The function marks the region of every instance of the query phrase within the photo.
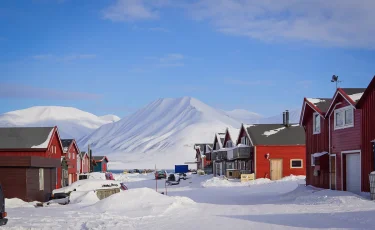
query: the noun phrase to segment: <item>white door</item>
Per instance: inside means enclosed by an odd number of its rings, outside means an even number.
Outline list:
[[[361,175],[360,164],[360,154],[347,154],[346,157],[346,190],[355,193],[360,193],[361,189],[361,181],[360,183],[361,178],[360,173]]]

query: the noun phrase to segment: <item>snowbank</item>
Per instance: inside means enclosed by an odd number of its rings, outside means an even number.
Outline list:
[[[118,173],[118,174],[113,173],[114,178],[116,181],[125,182],[129,182],[146,180],[152,178],[153,178],[153,174],[141,174],[137,173],[131,174],[122,174]],[[90,173],[89,179],[102,180],[106,180],[105,175],[105,173],[95,172],[94,173]]]
[[[75,204],[79,203],[84,204],[93,204],[99,201],[99,199],[97,196],[95,191],[88,191],[90,192],[82,191],[75,191],[70,194],[70,203]]]
[[[231,180],[225,179],[222,177],[214,177],[212,178],[207,180],[201,183],[201,186],[204,187],[234,187],[247,186],[261,184],[271,183],[272,181],[266,178],[262,178],[251,181],[245,182],[240,182],[240,180]]]
[[[5,198],[5,207],[8,208],[29,208],[36,207],[34,206],[36,202],[31,202],[29,203],[22,200],[18,198],[13,198],[9,199]]]
[[[290,174],[292,175],[285,177],[284,177],[281,179],[277,181],[298,181],[305,180],[306,178],[306,176],[302,175],[298,175],[298,176]]]
[[[186,197],[170,197],[159,193],[152,189],[146,188],[141,188],[135,189],[128,190],[124,192],[118,193],[111,196],[98,202],[92,206],[88,207],[88,211],[101,213],[106,212],[120,213],[129,217],[159,216],[176,209],[191,205],[196,203],[194,201]]]
[[[75,182],[70,185],[69,186],[54,190],[53,193],[66,193],[74,191],[74,190],[79,191],[92,191],[98,189],[117,188],[115,187],[120,188],[120,183],[122,182],[111,180],[85,179],[87,180],[80,180]],[[103,185],[115,185],[111,187],[103,187]]]

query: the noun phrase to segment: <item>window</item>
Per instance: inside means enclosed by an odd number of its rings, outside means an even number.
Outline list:
[[[354,112],[352,107],[350,106],[339,109],[335,110],[334,120],[335,118],[334,125],[335,125],[334,128],[336,129],[340,129],[344,128],[353,127],[354,125],[354,118],[353,114]]]
[[[71,155],[70,151],[68,154],[68,159],[70,159]]]
[[[311,157],[311,166],[315,166],[315,158],[312,154]]]
[[[241,144],[248,145],[250,145],[248,138],[245,136],[243,137],[241,137]]]
[[[43,168],[39,168],[39,188],[41,191],[44,190],[44,170]]]
[[[72,158],[75,159],[75,154],[74,152]]]
[[[303,168],[303,163],[302,159],[291,159],[290,163],[290,167],[293,168]]]
[[[233,143],[230,139],[228,142],[227,140],[227,148],[233,147]]]
[[[321,131],[321,125],[320,123],[321,119],[319,113],[314,113],[313,118],[314,116],[313,123],[313,134],[319,134]]]

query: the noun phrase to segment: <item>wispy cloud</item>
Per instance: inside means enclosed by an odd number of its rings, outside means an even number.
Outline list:
[[[176,53],[171,53],[164,56],[158,57],[146,57],[146,59],[154,60],[156,62],[152,64],[157,67],[179,67],[184,66],[184,59],[185,59],[184,55]]]
[[[275,81],[269,80],[243,80],[231,78],[226,78],[224,79],[226,83],[236,85],[254,86],[258,85],[259,86],[270,86],[275,84]]]
[[[146,20],[155,19],[159,18],[159,13],[158,9],[163,6],[164,6],[167,1],[157,0],[152,1],[136,0],[117,0],[114,4],[110,6],[103,11],[103,17],[110,20],[115,21],[127,21]]]
[[[58,100],[96,100],[102,98],[102,95],[83,92],[71,92],[69,91],[46,88],[35,87],[30,85],[25,85],[13,83],[0,83],[0,99],[46,99],[51,100],[49,99]]]
[[[373,12],[375,8],[375,0],[361,0],[357,1],[349,0],[307,0],[303,1],[293,0],[282,0],[276,1],[266,0],[262,1],[256,0],[198,0],[194,1],[186,0],[177,1],[159,0],[117,0],[115,4],[108,7],[104,12],[104,18],[117,21],[154,20],[162,17],[162,10],[166,7],[172,7],[184,9],[192,19],[209,23],[218,31],[226,34],[243,36],[267,42],[299,41],[328,46],[375,48],[375,28],[374,24],[375,18]]]
[[[31,57],[35,60],[40,60],[59,61],[72,61],[86,59],[91,59],[96,58],[96,55],[94,54],[74,54],[62,56],[53,55],[49,54],[42,54],[38,55],[35,55]]]

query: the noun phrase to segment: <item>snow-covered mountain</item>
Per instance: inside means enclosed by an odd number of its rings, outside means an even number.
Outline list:
[[[110,115],[99,117],[90,113],[71,107],[49,106],[36,106],[29,108],[10,112],[0,115],[0,127],[6,127],[25,126],[29,127],[33,126],[37,127],[54,126],[58,126],[60,135],[63,138],[73,138],[77,139],[89,134],[101,126],[105,124],[111,123],[115,120],[119,120],[118,116]]]
[[[234,110],[225,112],[229,115],[229,116],[241,122],[246,124],[250,124],[259,123],[259,122],[263,117],[263,116],[257,113],[252,112],[242,109],[236,109]]]
[[[215,109],[194,98],[186,97],[174,99],[160,99],[153,102],[131,115],[117,122],[102,126],[91,134],[79,140],[79,146],[86,146],[90,143],[92,148],[96,154],[104,154],[112,153],[109,158],[116,163],[110,165],[113,168],[152,167],[156,164],[161,167],[173,167],[174,164],[183,163],[186,161],[194,161],[193,146],[194,143],[209,143],[213,142],[214,132],[224,132],[226,127],[235,128],[239,128],[240,122],[230,117],[223,111]]]
[[[99,118],[106,121],[112,122],[116,122],[120,120],[121,118],[115,115],[109,114],[108,115],[100,116]]]

